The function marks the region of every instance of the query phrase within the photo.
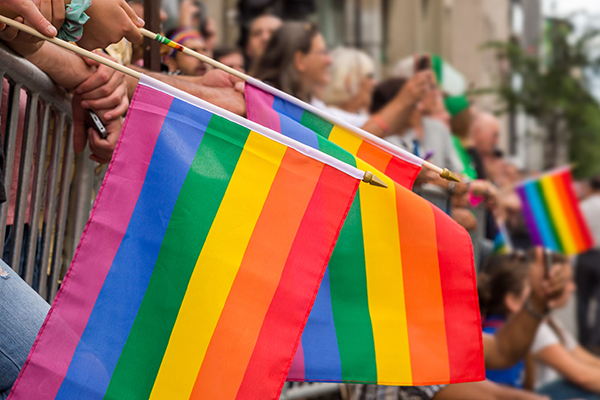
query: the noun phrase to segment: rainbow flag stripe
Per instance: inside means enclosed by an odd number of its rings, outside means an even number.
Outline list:
[[[573,189],[573,183],[570,168],[559,168],[534,180],[528,180],[515,187],[521,200],[524,217],[533,243],[569,255],[577,254],[589,250],[593,245],[593,239],[581,212],[578,201]]]
[[[336,166],[305,155],[312,150],[299,144],[293,148],[257,132],[258,125],[243,126],[206,108],[188,102],[192,98],[143,76],[133,99],[121,137],[72,264],[10,397],[14,400],[35,399],[277,399],[336,240],[360,182]]]
[[[291,368],[288,380],[373,383],[395,385],[418,385],[483,380],[484,375],[480,317],[476,292],[472,247],[469,235],[443,212],[355,155],[364,144],[354,136],[342,132],[316,116],[310,117],[295,105],[251,85],[246,84],[246,95],[248,118],[358,167],[368,168],[385,181],[389,189],[361,185],[341,232],[330,261]],[[333,143],[334,136],[340,148]],[[394,170],[401,176],[404,171]]]
[[[356,133],[337,124],[325,119],[317,114],[321,111],[283,92],[279,92],[272,103],[272,108],[278,112],[288,115],[292,120],[310,129],[318,132],[320,136],[340,146],[385,174],[404,187],[411,189],[415,179],[421,170],[423,160],[418,157],[364,131],[364,135],[369,137],[368,141]],[[249,77],[247,84],[251,87],[268,92],[273,88],[253,78]],[[253,102],[247,101],[248,113],[259,115],[264,109]],[[274,119],[266,118],[261,118],[265,126],[277,131],[279,127]],[[283,119],[281,130],[287,132],[286,125],[287,121]],[[289,136],[294,137],[293,128]],[[355,131],[361,131],[357,127]]]

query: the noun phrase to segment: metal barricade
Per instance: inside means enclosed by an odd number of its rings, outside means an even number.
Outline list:
[[[315,399],[336,394],[340,394],[341,390],[345,386],[343,385],[331,383],[295,383],[287,382],[284,386],[279,400],[286,400]],[[346,399],[346,396],[341,397]]]
[[[69,209],[69,193],[72,187],[73,175],[81,176],[83,166],[89,169],[89,163],[81,162],[75,165],[73,151],[73,127],[70,97],[66,91],[55,85],[49,77],[31,63],[15,55],[4,46],[0,44],[0,84],[3,90],[1,120],[6,129],[2,132],[5,158],[3,183],[9,200],[0,205],[0,243],[4,244],[3,259],[50,303],[53,299],[74,252],[74,246],[82,231],[88,216],[79,215],[69,241],[65,242],[65,234]],[[91,193],[82,194],[70,205],[76,209],[87,208],[91,201]]]

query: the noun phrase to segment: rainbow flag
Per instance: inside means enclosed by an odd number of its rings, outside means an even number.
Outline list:
[[[329,120],[323,117],[324,112],[281,91],[277,91],[277,95],[271,103],[269,107],[278,112],[287,115],[294,121],[319,133],[319,136],[340,146],[379,170],[403,186],[411,189],[415,179],[421,170],[423,160],[416,156],[358,128],[350,129],[336,122],[333,118]],[[295,134],[294,124],[288,130],[288,119],[280,120],[260,115],[264,109],[262,104],[247,100],[247,112],[254,115],[263,122],[263,125],[276,131],[290,132],[285,134],[293,138]],[[247,83],[248,87],[268,92],[276,90],[260,81],[249,76]]]
[[[247,117],[360,168],[368,168],[389,185],[387,191],[361,185],[341,232],[330,261],[291,368],[288,380],[386,384],[391,385],[420,385],[481,380],[485,378],[480,317],[476,289],[472,247],[468,233],[440,210],[359,157],[364,142],[348,131],[340,129],[301,108],[255,86],[246,84]],[[413,172],[391,169],[398,176],[410,176]],[[334,142],[350,153],[341,150]]]
[[[511,243],[510,236],[506,228],[506,225],[502,222],[497,221],[498,231],[494,239],[494,245],[493,254],[507,254],[513,251],[513,248]]]
[[[93,399],[274,399],[278,397],[329,258],[361,178],[361,171],[202,101],[144,76],[134,95],[118,145],[70,269],[9,398],[13,400]]]
[[[516,186],[516,190],[521,200],[524,218],[528,228],[533,243],[568,255],[577,254],[589,250],[593,245],[593,239],[581,212],[577,198],[573,190],[573,185],[570,168],[566,167],[545,174],[535,179],[527,180]]]

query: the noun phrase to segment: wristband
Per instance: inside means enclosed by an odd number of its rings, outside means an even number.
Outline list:
[[[65,41],[76,42],[81,39],[83,32],[83,25],[89,20],[89,16],[85,12],[92,4],[91,0],[72,0],[72,2],[66,6],[66,10],[65,21],[58,31],[57,37]]]
[[[375,123],[382,129],[384,133],[388,133],[389,130],[389,126],[384,122],[382,118],[377,115],[373,115],[372,118]]]
[[[531,304],[530,299],[527,299],[526,303],[525,304],[525,308],[528,313],[537,319],[541,321],[542,320],[548,315],[549,311],[547,311],[542,314],[533,309],[532,305]]]

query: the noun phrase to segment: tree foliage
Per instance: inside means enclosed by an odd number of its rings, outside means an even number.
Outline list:
[[[574,174],[579,178],[588,177],[600,173],[600,108],[598,102],[590,93],[590,82],[587,76],[600,73],[600,56],[593,54],[593,42],[599,43],[600,30],[588,29],[582,34],[575,36],[569,20],[549,20],[546,27],[542,55],[530,53],[513,41],[488,43],[483,47],[496,51],[500,62],[508,64],[510,71],[498,86],[492,89],[499,97],[503,112],[522,112],[535,119],[545,132],[544,148],[545,168],[552,168],[559,160],[559,146],[568,144],[570,161],[575,164]]]

